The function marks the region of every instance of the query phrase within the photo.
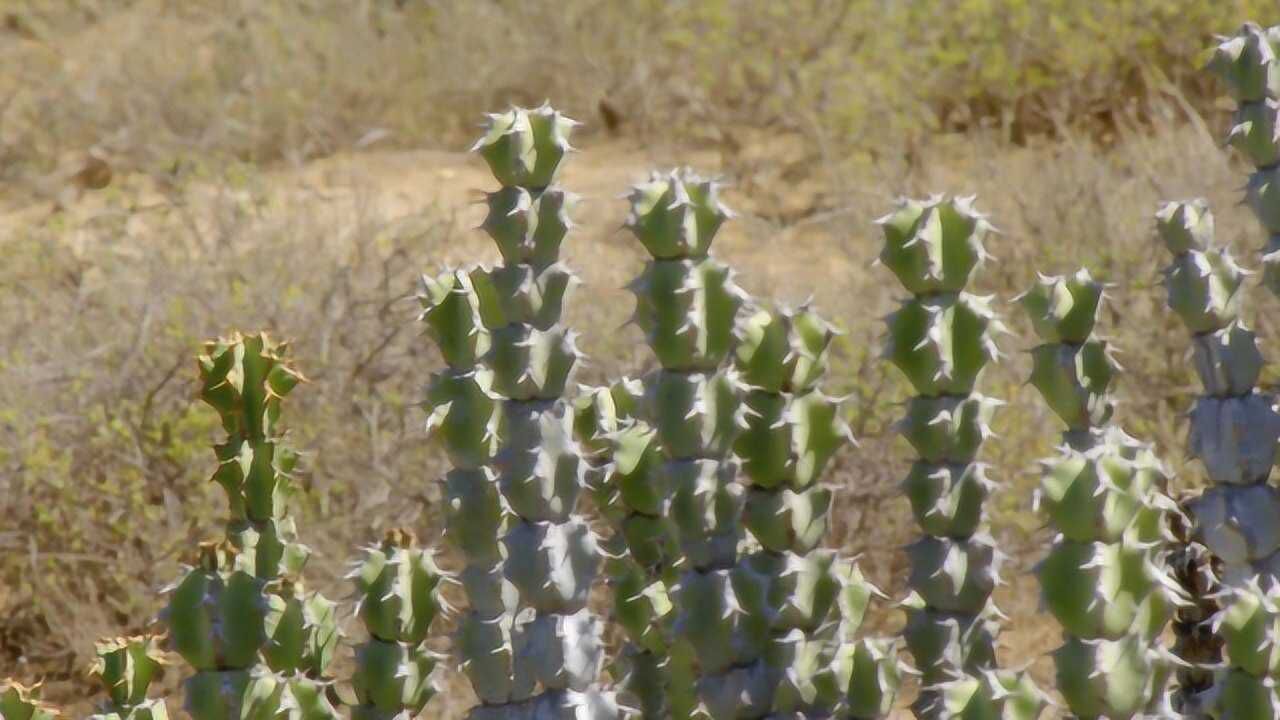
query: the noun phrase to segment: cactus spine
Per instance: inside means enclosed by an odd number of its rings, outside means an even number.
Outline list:
[[[360,704],[352,708],[352,716],[358,720],[389,720],[393,718],[416,717],[435,694],[434,670],[440,658],[425,646],[434,620],[445,607],[437,589],[443,577],[430,553],[418,547],[414,536],[408,530],[394,529],[387,532],[381,543],[366,549],[366,554],[347,577],[355,584],[356,598],[355,612],[368,632],[369,640],[355,649],[356,668],[353,683]]]
[[[651,429],[655,452],[648,475],[637,479],[655,501],[649,507],[635,494],[620,494],[620,501],[637,511],[667,516],[678,547],[678,580],[670,587],[674,610],[669,651],[657,681],[640,677],[655,674],[636,662],[625,680],[645,711],[675,717],[718,712],[720,698],[733,698],[734,671],[760,658],[767,634],[758,587],[739,584],[735,575],[742,535],[743,489],[736,481],[738,466],[731,452],[742,422],[741,387],[731,363],[737,317],[746,297],[733,281],[731,270],[708,255],[714,235],[731,213],[719,201],[716,184],[686,169],[657,174],[632,189],[627,226],[652,258],[630,288],[636,297],[635,323],[642,329],[661,367],[644,379],[638,414]],[[647,563],[660,550],[660,530],[655,526],[652,537],[631,539],[629,554],[636,562]],[[658,657],[637,656],[635,660],[650,663]]]
[[[1234,36],[1223,38],[1212,54],[1207,68],[1220,77],[1237,105],[1227,140],[1255,168],[1246,187],[1246,201],[1270,237],[1261,258],[1264,269],[1263,282],[1273,294],[1280,295],[1280,64],[1275,51],[1280,42],[1280,26],[1264,29],[1253,23],[1246,23]]]
[[[54,708],[45,704],[38,699],[39,684],[32,686],[25,686],[12,679],[0,680],[0,720],[56,720],[63,716]]]
[[[1194,521],[1193,539],[1205,546],[1221,565],[1221,611],[1211,619],[1213,630],[1224,638],[1229,668],[1217,673],[1201,704],[1219,717],[1277,717],[1280,705],[1275,692],[1276,665],[1256,661],[1280,640],[1280,628],[1268,626],[1268,617],[1275,617],[1275,578],[1280,566],[1280,493],[1268,483],[1280,427],[1273,399],[1255,389],[1263,362],[1255,337],[1241,320],[1244,274],[1226,249],[1215,246],[1213,217],[1205,200],[1166,203],[1156,214],[1157,234],[1174,259],[1164,273],[1169,305],[1191,331],[1196,369],[1204,389],[1190,413],[1190,451],[1202,464],[1212,485],[1186,505]]]
[[[462,666],[482,704],[471,711],[472,719],[565,717],[594,720],[617,717],[619,710],[611,694],[601,692],[597,683],[603,655],[600,620],[585,606],[598,563],[597,538],[575,510],[588,468],[573,434],[573,413],[562,397],[578,355],[573,334],[559,323],[563,301],[574,277],[558,260],[561,244],[571,225],[567,214],[571,196],[553,184],[575,123],[547,106],[531,110],[519,108],[490,116],[487,131],[472,149],[484,158],[503,188],[487,195],[488,214],[483,227],[496,243],[504,262],[496,268],[449,272],[437,279],[424,278],[423,319],[449,367],[431,378],[428,429],[441,438],[454,467],[445,478],[446,535],[466,560],[460,576],[469,604],[455,639]]]
[[[1166,566],[1171,516],[1178,509],[1166,493],[1167,475],[1150,446],[1142,444],[1109,422],[1114,406],[1108,391],[1119,369],[1111,357],[1107,343],[1092,334],[1104,288],[1083,268],[1070,277],[1043,277],[1021,299],[1043,344],[1032,350],[1033,366],[1031,381],[1052,411],[1067,425],[1060,454],[1046,462],[1036,502],[1058,534],[1039,571],[1043,603],[1064,628],[1065,642],[1054,654],[1059,688],[1075,717],[1120,719],[1169,715],[1171,711],[1166,684],[1170,666],[1157,642],[1181,597],[1175,578]]]
[[[89,720],[168,720],[167,707],[163,699],[149,699],[147,694],[150,683],[164,664],[163,656],[154,638],[141,636],[100,641],[96,646],[97,657],[89,673],[96,677],[108,693],[109,701]]]
[[[212,477],[227,492],[231,513],[224,541],[201,545],[197,564],[175,587],[165,613],[171,645],[197,673],[186,681],[186,708],[196,720],[226,717],[229,713],[247,717],[287,715],[297,718],[336,718],[323,675],[338,641],[335,605],[318,594],[305,592],[299,576],[311,551],[296,540],[296,530],[287,505],[294,486],[291,474],[298,458],[286,444],[279,423],[281,401],[303,378],[286,360],[287,345],[274,343],[265,335],[237,335],[207,343],[199,361],[202,399],[219,413],[227,440],[214,448],[220,464]]]
[[[964,292],[971,275],[987,256],[982,243],[992,225],[974,209],[971,198],[934,197],[924,200],[902,200],[893,212],[877,221],[886,239],[879,259],[913,296],[888,318],[887,358],[903,372],[918,394],[910,400],[900,430],[919,456],[902,485],[925,537],[906,548],[911,562],[905,640],[922,674],[923,690],[914,707],[919,718],[950,718],[987,708],[1003,717],[1037,717],[1043,701],[1025,677],[997,670],[994,646],[999,614],[990,596],[999,581],[998,568],[1003,557],[989,534],[984,502],[994,486],[976,455],[982,443],[990,434],[989,421],[999,401],[974,392],[983,368],[999,356],[991,335],[1003,329],[987,299]]]

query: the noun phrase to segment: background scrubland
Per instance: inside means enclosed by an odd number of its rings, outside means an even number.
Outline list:
[[[1184,418],[1194,388],[1184,330],[1164,308],[1150,218],[1158,200],[1206,195],[1217,209],[1220,236],[1251,267],[1262,241],[1247,210],[1236,205],[1245,169],[1219,146],[1229,106],[1200,64],[1213,32],[1229,32],[1246,18],[1280,23],[1280,9],[1270,0],[835,0],[670,2],[655,0],[406,0],[0,0],[0,673],[47,681],[47,699],[87,709],[91,691],[83,673],[96,635],[142,631],[194,542],[216,531],[225,501],[209,482],[217,418],[195,398],[193,356],[203,339],[235,329],[265,329],[295,341],[295,357],[311,381],[286,403],[286,422],[305,455],[307,493],[299,514],[303,539],[317,550],[307,574],[320,589],[339,594],[342,565],[385,527],[406,523],[432,537],[444,457],[423,439],[422,385],[440,360],[415,324],[414,279],[443,265],[494,260],[474,200],[490,183],[481,162],[464,154],[483,111],[548,99],[584,123],[563,182],[585,197],[565,255],[585,280],[568,314],[593,362],[579,376],[585,383],[645,371],[653,364],[635,328],[617,330],[632,310],[623,286],[644,262],[634,240],[618,231],[626,206],[615,197],[650,167],[688,163],[729,180],[728,202],[741,213],[716,246],[756,297],[798,303],[808,296],[846,332],[833,354],[833,389],[851,396],[847,411],[861,445],[838,460],[831,479],[842,487],[833,541],[858,554],[869,576],[900,596],[912,519],[895,489],[909,455],[890,427],[908,389],[878,356],[883,316],[896,300],[887,272],[869,267],[880,245],[872,223],[898,194],[975,193],[1002,232],[988,247],[999,259],[981,275],[978,290],[998,296],[1012,332],[999,341],[1008,356],[982,388],[1008,401],[985,454],[1005,489],[996,500],[996,535],[1013,558],[1001,604],[1015,618],[1001,645],[1009,663],[1031,662],[1056,644],[1054,624],[1037,621],[1035,584],[1025,572],[1042,555],[1046,536],[1030,509],[1035,459],[1050,452],[1059,428],[1024,382],[1032,333],[1008,299],[1031,284],[1035,271],[1064,272],[1085,263],[1113,286],[1103,328],[1121,350],[1120,420],[1132,434],[1156,442],[1183,489],[1203,482],[1184,460]],[[1274,298],[1255,291],[1249,316],[1274,357],[1280,334]],[[432,704],[445,717],[468,702],[463,681]]]

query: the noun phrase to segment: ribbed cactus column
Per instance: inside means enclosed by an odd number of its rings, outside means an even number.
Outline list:
[[[150,683],[164,663],[163,656],[154,637],[128,637],[99,642],[96,647],[97,658],[89,671],[101,682],[110,699],[89,720],[168,720],[167,707],[163,699],[151,699],[147,696]]]
[[[716,184],[686,169],[663,175],[656,173],[630,193],[631,211],[626,224],[652,258],[643,272],[630,286],[636,297],[635,319],[662,367],[645,378],[640,415],[652,428],[661,455],[649,482],[653,497],[662,499],[678,540],[680,571],[671,596],[675,607],[672,655],[667,660],[667,712],[678,718],[690,711],[680,706],[689,694],[688,684],[697,678],[698,711],[713,712],[718,691],[735,681],[728,676],[761,657],[768,633],[758,589],[733,582],[742,534],[743,489],[736,481],[738,467],[732,451],[742,421],[740,384],[731,362],[738,312],[747,297],[733,282],[730,269],[709,256],[712,239],[730,213],[719,201]],[[686,657],[693,658],[693,671],[681,667]]]
[[[1226,249],[1214,245],[1212,216],[1205,200],[1166,203],[1156,214],[1158,235],[1174,259],[1164,272],[1169,304],[1192,334],[1196,370],[1204,389],[1190,414],[1190,451],[1202,464],[1212,485],[1187,505],[1194,522],[1194,536],[1221,562],[1222,610],[1214,619],[1214,628],[1225,640],[1230,670],[1219,674],[1207,701],[1217,718],[1280,718],[1275,686],[1280,668],[1280,616],[1277,612],[1276,579],[1280,564],[1280,493],[1268,481],[1280,436],[1280,419],[1272,398],[1255,389],[1263,362],[1254,334],[1241,321],[1244,274]]]
[[[591,449],[597,465],[593,487],[596,505],[614,531],[605,543],[607,573],[613,601],[613,617],[627,637],[610,668],[622,697],[646,720],[687,716],[693,707],[692,686],[672,687],[672,674],[682,668],[682,657],[670,658],[672,612],[669,589],[679,575],[675,565],[679,555],[669,517],[670,498],[663,467],[663,456],[653,428],[638,417],[644,384],[625,378],[609,387],[594,388],[580,396],[578,404],[578,434]]]
[[[334,718],[338,715],[327,698],[324,672],[338,641],[335,605],[316,593],[306,593],[299,577],[310,551],[298,542],[287,504],[294,486],[290,475],[298,456],[284,443],[279,421],[281,401],[303,378],[285,359],[286,344],[276,344],[263,334],[248,336],[236,335],[208,343],[199,359],[201,399],[218,411],[228,439],[214,448],[220,464],[213,477],[226,491],[232,513],[225,542],[202,544],[196,566],[175,588],[165,613],[171,645],[197,671],[186,683],[187,710],[198,720],[226,717],[228,713],[245,717],[284,713],[305,718]]]
[[[904,373],[918,394],[910,400],[900,430],[919,456],[902,486],[925,536],[907,548],[911,564],[906,641],[922,674],[923,691],[915,706],[918,718],[950,718],[979,706],[998,707],[1010,717],[1035,717],[1042,700],[1024,677],[996,671],[994,644],[999,614],[991,600],[1003,556],[989,534],[984,502],[994,485],[976,458],[981,444],[990,434],[989,421],[999,401],[974,392],[983,368],[998,356],[991,334],[1003,329],[986,299],[964,292],[971,275],[987,255],[982,243],[992,227],[967,198],[949,199],[939,196],[924,200],[903,200],[890,215],[878,220],[886,240],[879,259],[913,296],[888,318],[887,358]]]
[[[1109,422],[1114,406],[1108,391],[1120,367],[1110,357],[1107,343],[1092,334],[1104,288],[1083,268],[1070,277],[1043,277],[1021,299],[1043,343],[1033,350],[1032,382],[1050,408],[1066,424],[1060,456],[1046,461],[1036,503],[1058,533],[1039,571],[1043,604],[1063,626],[1066,641],[1054,654],[1058,685],[1075,717],[1089,720],[1164,717],[1171,714],[1167,681],[1171,668],[1157,642],[1177,605],[1183,600],[1167,563],[1171,517],[1178,507],[1166,494],[1167,475],[1150,446],[1142,444]]]
[[[560,324],[561,306],[574,277],[557,259],[570,224],[566,213],[570,195],[551,184],[566,152],[572,121],[546,106],[492,115],[486,133],[474,146],[504,187],[488,196],[488,216],[483,227],[495,241],[504,261],[498,268],[451,273],[425,283],[423,316],[449,367],[433,377],[428,400],[432,412],[428,427],[441,437],[455,468],[446,476],[446,535],[466,559],[460,578],[470,604],[455,638],[464,669],[482,703],[470,713],[473,719],[564,717],[591,720],[617,717],[619,711],[611,696],[596,685],[602,662],[601,623],[586,605],[599,560],[595,535],[576,510],[587,467],[573,433],[574,413],[562,397],[578,355],[573,334]]]
[[[864,579],[858,567],[832,550],[819,548],[827,533],[833,491],[819,483],[830,458],[852,438],[837,401],[820,390],[834,328],[806,306],[796,311],[758,309],[744,321],[736,354],[738,369],[745,387],[746,427],[734,447],[742,462],[742,476],[748,483],[744,515],[746,527],[761,549],[743,558],[738,571],[740,585],[763,585],[769,633],[769,646],[761,660],[738,670],[719,688],[710,714],[715,718],[887,718],[895,700],[899,682],[898,645],[892,640],[856,638],[872,596],[884,596]]]
[[[416,717],[436,693],[433,672],[440,658],[424,645],[432,629],[433,622],[444,607],[438,588],[442,575],[429,552],[419,547],[413,534],[405,529],[389,530],[380,544],[366,549],[366,555],[348,576],[355,586],[357,615],[370,635],[369,640],[356,649],[356,670],[352,681],[361,704],[351,709],[354,720],[386,720]]]
[[[1215,48],[1208,67],[1223,80],[1238,105],[1227,141],[1257,169],[1249,178],[1246,195],[1248,203],[1270,237],[1262,257],[1264,269],[1263,281],[1273,294],[1280,294],[1280,65],[1275,51],[1280,42],[1280,26],[1266,30],[1253,23],[1247,23],[1233,36],[1225,39]]]
[[[45,704],[37,698],[39,686],[25,686],[12,679],[0,680],[0,720],[56,720],[62,716],[60,712],[51,706]]]

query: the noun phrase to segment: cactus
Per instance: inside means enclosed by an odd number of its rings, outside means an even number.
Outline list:
[[[615,517],[615,555],[609,569],[615,596],[615,612],[630,640],[616,671],[622,688],[645,718],[688,717],[698,712],[716,713],[744,679],[731,671],[761,657],[766,632],[760,622],[760,593],[745,601],[737,595],[760,590],[733,580],[742,533],[743,494],[731,450],[740,430],[742,387],[731,363],[737,317],[747,297],[734,283],[731,270],[708,255],[716,232],[732,213],[719,201],[717,184],[685,169],[654,175],[631,190],[627,227],[652,258],[630,287],[637,300],[633,322],[641,328],[661,367],[634,386],[621,386],[609,397],[626,412],[612,437],[611,458],[600,495],[606,516]]]
[[[95,646],[97,657],[89,673],[97,678],[108,694],[109,700],[98,712],[91,716],[91,720],[168,720],[167,707],[163,699],[151,699],[147,697],[148,686],[166,662],[154,637],[128,637],[101,641]]]
[[[1175,258],[1165,273],[1169,305],[1191,331],[1196,369],[1204,389],[1190,413],[1190,451],[1202,463],[1211,484],[1202,494],[1184,503],[1194,522],[1190,538],[1213,554],[1211,560],[1201,559],[1197,582],[1209,591],[1220,581],[1225,588],[1208,598],[1198,598],[1197,618],[1203,623],[1233,616],[1232,609],[1248,602],[1266,603],[1280,565],[1280,537],[1275,531],[1280,513],[1280,494],[1268,482],[1280,426],[1273,399],[1255,389],[1263,363],[1255,337],[1241,319],[1243,273],[1225,248],[1214,246],[1212,215],[1205,200],[1165,203],[1156,214],[1157,235]],[[1274,672],[1257,676],[1244,667],[1238,650],[1244,645],[1226,638],[1229,670],[1216,672],[1211,685],[1206,666],[1219,660],[1219,644],[1198,626],[1194,636],[1181,644],[1195,651],[1189,659],[1200,665],[1196,712],[1227,712],[1223,717],[1260,717],[1264,715],[1233,714],[1256,699],[1256,691],[1275,682]],[[1206,619],[1220,602],[1223,610]],[[1198,555],[1194,545],[1185,554]]]
[[[991,336],[1003,329],[988,300],[965,292],[968,281],[988,256],[982,242],[992,229],[987,219],[975,210],[971,198],[932,197],[926,200],[902,200],[894,211],[877,221],[886,239],[879,259],[913,296],[888,318],[887,357],[917,390],[899,428],[919,457],[902,486],[925,537],[906,548],[911,562],[905,640],[922,675],[923,690],[914,707],[919,718],[947,718],[960,706],[990,705],[998,715],[1025,707],[1031,718],[1043,707],[1043,699],[1024,677],[996,674],[994,646],[1000,614],[989,596],[999,581],[998,569],[1003,557],[988,532],[984,501],[995,485],[976,458],[981,443],[990,435],[989,420],[998,402],[974,392],[984,367],[999,356]]]
[[[285,444],[279,422],[281,401],[304,378],[286,360],[287,345],[274,343],[265,335],[235,335],[207,343],[199,361],[202,399],[219,413],[227,439],[214,447],[219,464],[212,478],[225,489],[231,510],[224,541],[202,544],[193,568],[175,586],[163,616],[169,626],[169,643],[197,673],[186,681],[186,707],[195,720],[224,717],[228,713],[326,720],[338,717],[330,701],[324,672],[338,641],[335,605],[317,593],[306,592],[300,575],[311,551],[297,541],[295,525],[288,512],[297,454]]]
[[[833,493],[819,482],[831,456],[853,438],[841,415],[840,401],[824,394],[820,387],[827,365],[827,351],[836,330],[805,305],[796,311],[756,309],[742,322],[735,360],[745,389],[746,427],[734,445],[747,486],[743,517],[746,528],[760,549],[742,558],[737,569],[744,581],[763,584],[769,637],[765,655],[746,671],[751,678],[747,695],[760,700],[757,711],[712,713],[712,717],[819,717],[886,718],[895,701],[899,679],[898,644],[892,640],[856,638],[871,598],[884,595],[864,579],[856,564],[818,546],[825,537]]]
[[[1280,28],[1264,29],[1253,23],[1245,23],[1234,36],[1222,38],[1212,53],[1207,67],[1223,81],[1237,106],[1226,141],[1256,168],[1246,186],[1246,201],[1270,237],[1262,254],[1263,282],[1273,294],[1280,294],[1280,172],[1280,65],[1275,51],[1280,44]]]
[[[0,683],[0,720],[55,720],[63,716],[58,710],[40,701],[38,697],[39,685],[25,686],[13,679],[2,679]]]
[[[355,612],[368,632],[369,640],[355,649],[356,667],[353,683],[360,704],[353,708],[353,717],[374,720],[416,716],[437,692],[434,673],[440,657],[425,646],[435,618],[447,608],[439,594],[439,584],[444,577],[427,551],[418,547],[415,537],[406,529],[389,530],[380,544],[367,548],[365,557],[355,565],[348,577],[355,586]]]
[[[1104,288],[1083,268],[1070,277],[1042,277],[1021,299],[1043,344],[1034,349],[1031,382],[1066,426],[1060,455],[1044,462],[1044,472],[1036,503],[1058,534],[1039,571],[1043,603],[1064,628],[1065,644],[1054,653],[1059,687],[1076,717],[1119,720],[1171,713],[1166,680],[1171,668],[1157,641],[1177,606],[1185,601],[1166,562],[1176,504],[1167,496],[1167,474],[1150,447],[1138,442],[1109,422],[1114,406],[1109,392],[1119,368],[1111,358],[1106,342],[1093,336],[1094,325]]]
[[[558,260],[560,246],[571,225],[567,214],[573,197],[553,184],[575,123],[545,105],[533,110],[518,108],[489,117],[489,128],[472,149],[484,158],[503,188],[487,196],[488,215],[483,227],[497,245],[504,262],[496,268],[451,272],[423,281],[422,316],[448,367],[433,377],[428,391],[429,431],[440,438],[454,467],[445,477],[446,537],[464,557],[465,567],[458,576],[470,606],[460,620],[455,643],[464,670],[482,705],[472,710],[472,718],[574,717],[580,720],[615,718],[620,711],[612,694],[601,690],[597,680],[603,659],[601,623],[585,605],[600,558],[595,535],[575,509],[586,478],[585,451],[573,437],[574,412],[562,397],[579,354],[572,333],[560,324],[561,306],[575,278]]]

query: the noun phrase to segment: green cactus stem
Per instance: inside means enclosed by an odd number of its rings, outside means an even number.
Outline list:
[[[186,709],[197,720],[224,717],[228,713],[327,720],[339,717],[326,692],[330,682],[324,675],[338,641],[336,605],[319,594],[306,591],[300,576],[311,551],[297,540],[296,524],[288,512],[298,454],[286,445],[280,418],[282,400],[305,378],[287,361],[287,343],[274,343],[266,334],[236,334],[207,343],[198,360],[201,384],[200,397],[218,412],[227,439],[213,448],[219,464],[212,478],[227,492],[230,514],[224,541],[203,544],[188,574],[175,585],[163,617],[169,627],[169,643],[197,673],[186,681]]]
[[[1206,491],[1184,503],[1192,522],[1186,560],[1198,562],[1197,584],[1215,593],[1207,598],[1196,598],[1195,618],[1199,623],[1181,644],[1193,651],[1185,660],[1196,663],[1194,676],[1187,679],[1200,689],[1188,702],[1195,717],[1275,717],[1275,710],[1254,716],[1252,708],[1279,707],[1275,689],[1276,674],[1258,666],[1242,654],[1245,644],[1228,636],[1221,619],[1239,617],[1239,608],[1249,603],[1267,605],[1280,569],[1280,539],[1273,530],[1280,524],[1280,492],[1268,483],[1280,427],[1273,397],[1256,389],[1263,362],[1255,336],[1241,320],[1243,274],[1226,248],[1215,245],[1212,214],[1204,199],[1162,204],[1156,215],[1157,237],[1174,257],[1165,274],[1169,305],[1191,332],[1196,370],[1203,388],[1190,414],[1189,446],[1192,456],[1200,461],[1210,482]],[[1233,51],[1241,56],[1267,52],[1256,35],[1242,38]],[[1227,643],[1226,669],[1216,669],[1221,647],[1210,635],[1220,635]],[[1258,97],[1256,85],[1243,96]],[[1219,604],[1223,609],[1206,618]]]
[[[433,377],[428,390],[429,431],[440,440],[454,467],[445,477],[446,539],[462,554],[465,566],[458,575],[469,605],[460,618],[454,649],[482,705],[472,710],[472,719],[568,716],[583,720],[611,720],[621,712],[611,692],[601,690],[598,677],[603,661],[602,625],[586,604],[601,556],[595,534],[576,510],[589,467],[574,434],[574,412],[563,397],[579,357],[574,334],[559,322],[564,300],[576,279],[559,260],[560,247],[572,224],[568,218],[574,197],[554,184],[575,123],[548,106],[490,115],[487,131],[472,149],[485,159],[502,188],[487,196],[488,216],[482,227],[497,244],[504,264],[423,278],[422,318],[448,366]],[[404,688],[400,698],[410,706],[420,701],[424,692]],[[427,661],[412,660],[415,690]]]
[[[92,716],[90,720],[168,720],[167,707],[163,699],[148,698],[148,688],[166,662],[157,640],[150,635],[102,640],[95,645],[96,659],[90,669],[90,674],[98,680],[108,694],[108,701]]]
[[[1054,654],[1059,688],[1075,717],[1120,720],[1168,715],[1173,712],[1166,680],[1172,669],[1158,640],[1176,608],[1186,602],[1168,563],[1172,519],[1179,510],[1167,493],[1167,474],[1150,446],[1138,442],[1110,423],[1114,403],[1109,391],[1120,367],[1111,359],[1106,341],[1094,337],[1094,327],[1104,288],[1083,268],[1069,277],[1043,277],[1020,299],[1043,343],[1034,349],[1031,383],[1066,426],[1059,456],[1046,461],[1036,504],[1057,534],[1047,557],[1038,568],[1043,604],[1064,628],[1064,644]]]
[[[987,219],[974,208],[972,199],[937,196],[922,200],[901,200],[892,213],[878,220],[885,242],[878,260],[895,275],[911,296],[888,320],[888,340],[884,355],[904,374],[917,393],[898,428],[919,456],[902,486],[924,536],[906,549],[911,562],[905,641],[922,675],[923,691],[913,707],[919,718],[951,718],[981,707],[993,707],[997,717],[1025,707],[1037,716],[1045,699],[1022,676],[997,673],[994,649],[1000,614],[989,597],[999,581],[999,567],[1003,558],[989,532],[984,505],[995,486],[976,456],[983,441],[990,435],[989,420],[999,402],[974,392],[984,368],[999,356],[992,337],[1004,329],[987,299],[965,292],[971,277],[987,257],[983,242],[993,229]]]
[[[356,666],[353,683],[360,704],[353,709],[353,717],[375,720],[417,716],[438,690],[434,671],[442,658],[425,646],[436,618],[448,609],[438,590],[444,577],[429,552],[419,547],[413,534],[408,530],[394,529],[387,532],[380,544],[367,548],[364,558],[355,565],[347,577],[355,586],[355,610],[370,638],[355,650]]]
[[[63,716],[57,709],[40,701],[38,696],[40,685],[26,686],[12,679],[0,679],[0,720],[56,720]]]
[[[1280,155],[1280,67],[1276,52],[1280,44],[1280,28],[1264,29],[1253,23],[1245,23],[1234,36],[1222,38],[1213,50],[1207,69],[1222,80],[1237,105],[1226,141],[1255,168],[1246,186],[1246,201],[1270,237],[1262,254],[1263,284],[1274,294],[1280,294]]]

